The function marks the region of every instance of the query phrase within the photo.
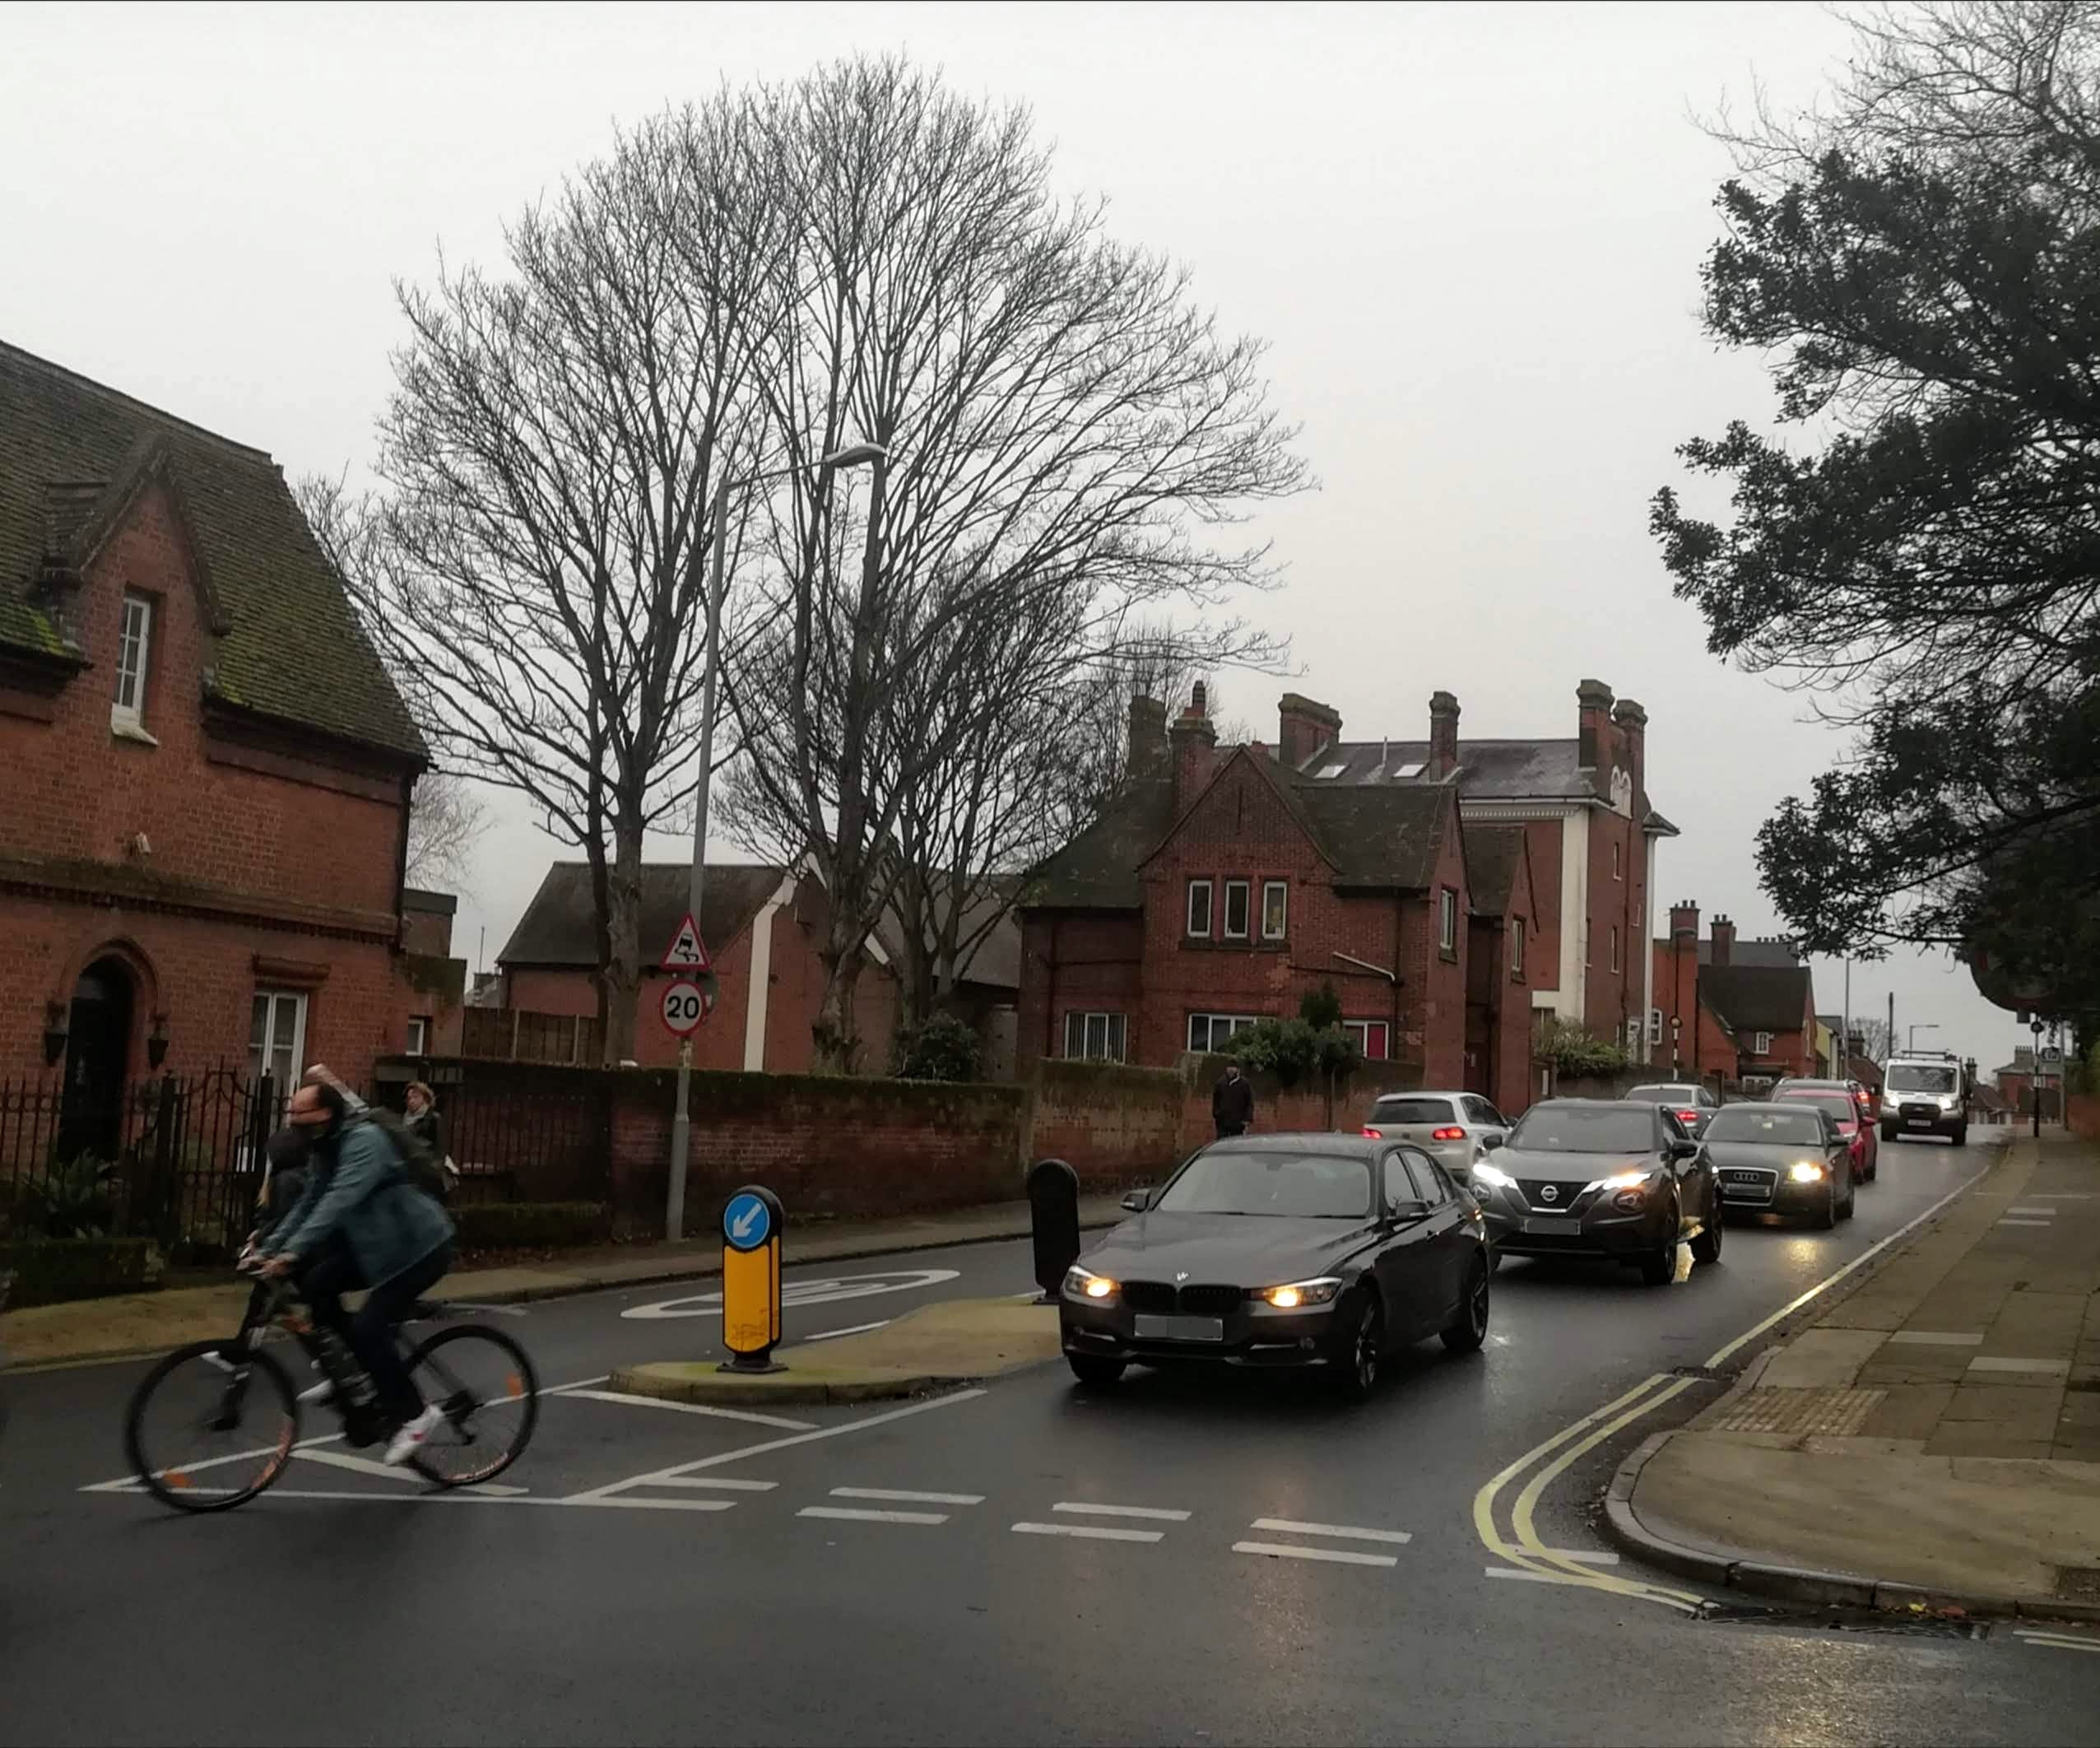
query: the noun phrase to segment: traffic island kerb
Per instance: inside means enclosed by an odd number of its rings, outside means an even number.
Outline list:
[[[697,1404],[844,1403],[906,1397],[994,1377],[1055,1360],[1062,1353],[1056,1308],[1008,1299],[955,1300],[918,1308],[876,1331],[776,1350],[783,1369],[762,1373],[724,1372],[713,1360],[659,1362],[622,1367],[612,1373],[609,1388],[630,1394]]]

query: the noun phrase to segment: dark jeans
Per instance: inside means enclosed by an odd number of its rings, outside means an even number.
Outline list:
[[[344,1311],[340,1296],[364,1285],[346,1247],[332,1247],[301,1274],[301,1288],[318,1321],[335,1332],[349,1346],[372,1378],[381,1411],[398,1422],[406,1422],[422,1412],[425,1403],[393,1338],[393,1327],[412,1310],[421,1294],[449,1271],[454,1248],[448,1241],[414,1265],[373,1290],[353,1318]]]
[[[1216,1120],[1215,1124],[1218,1139],[1229,1138],[1238,1136],[1245,1132],[1249,1126],[1247,1122],[1221,1118]]]

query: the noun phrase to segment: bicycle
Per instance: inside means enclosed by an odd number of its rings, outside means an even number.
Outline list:
[[[260,1281],[234,1338],[194,1341],[163,1357],[137,1385],[127,1410],[124,1443],[136,1476],[162,1503],[178,1510],[202,1513],[231,1509],[258,1496],[279,1479],[298,1445],[301,1406],[291,1375],[263,1345],[278,1326],[314,1351],[336,1388],[332,1402],[351,1444],[370,1444],[388,1430],[369,1399],[369,1377],[348,1350],[317,1327],[288,1276]],[[445,1420],[406,1467],[445,1490],[486,1484],[506,1470],[526,1448],[536,1425],[539,1405],[537,1377],[524,1348],[507,1333],[476,1323],[440,1330],[404,1354],[425,1399],[443,1408]],[[253,1460],[260,1467],[239,1485],[225,1485],[222,1471]],[[445,1315],[444,1307],[419,1301],[408,1323],[426,1322]],[[192,1457],[174,1448],[188,1434],[208,1443],[206,1453]],[[267,1438],[253,1448],[214,1454],[208,1440],[235,1444]]]

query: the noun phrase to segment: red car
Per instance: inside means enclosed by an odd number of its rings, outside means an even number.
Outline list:
[[[1770,1095],[1773,1101],[1799,1099],[1813,1103],[1828,1113],[1849,1144],[1854,1182],[1874,1182],[1878,1175],[1879,1136],[1868,1107],[1870,1102],[1857,1082],[1848,1081],[1791,1079],[1781,1081]]]

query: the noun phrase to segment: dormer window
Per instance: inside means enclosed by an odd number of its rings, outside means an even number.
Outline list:
[[[153,604],[148,597],[127,593],[123,600],[111,720],[114,731],[143,736],[143,709],[146,700],[152,637]]]

